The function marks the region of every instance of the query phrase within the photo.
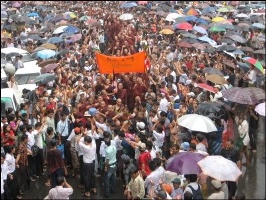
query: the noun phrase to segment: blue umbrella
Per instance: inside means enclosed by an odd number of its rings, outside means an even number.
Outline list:
[[[207,24],[205,25],[209,24],[207,21],[201,18],[197,18],[195,21],[195,22],[203,24]]]
[[[185,21],[188,21],[186,22],[190,21],[194,21],[198,19],[196,16],[189,15],[191,16],[187,16],[185,17]]]
[[[64,31],[64,32],[75,33],[75,34],[80,32],[80,29],[74,26],[69,26],[65,28]]]
[[[208,35],[208,32],[202,27],[198,26],[194,26],[193,29],[194,30],[197,32],[198,32],[204,35]]]
[[[201,13],[203,15],[210,13],[214,13],[216,10],[216,8],[214,7],[209,7],[211,6],[204,8]]]
[[[47,42],[48,43],[53,43],[51,44],[59,43],[65,41],[60,37],[52,37],[48,39]]]
[[[32,13],[27,14],[28,17],[39,17],[38,13],[34,12]]]
[[[38,51],[37,54],[38,57],[43,59],[47,59],[55,56],[56,54],[56,52],[52,50],[48,49],[46,49],[44,50]]]
[[[119,7],[122,8],[130,8],[138,6],[138,4],[134,2],[125,2]]]
[[[265,25],[264,25],[261,23],[254,23],[250,26],[261,29],[265,29]]]
[[[250,69],[249,65],[247,63],[237,62],[237,66],[238,65],[240,69],[244,70],[246,72]]]
[[[216,42],[205,35],[203,36],[198,38],[198,40],[207,42],[213,46],[216,46],[218,44]]]
[[[62,34],[61,33],[60,37],[65,38],[71,37],[74,33],[67,32]]]

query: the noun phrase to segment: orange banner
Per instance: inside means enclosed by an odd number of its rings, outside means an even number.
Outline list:
[[[146,54],[144,51],[128,56],[124,56],[118,57],[108,56],[98,53],[96,53],[96,60],[99,70],[101,74],[120,73],[124,73],[135,72],[144,73],[145,71],[145,64]]]

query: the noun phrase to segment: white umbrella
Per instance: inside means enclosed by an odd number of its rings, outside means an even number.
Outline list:
[[[196,114],[188,114],[183,116],[179,118],[178,119],[178,123],[179,125],[184,127],[188,129],[193,131],[197,131],[206,133],[213,132],[217,131],[217,129],[215,125],[211,119],[205,116]]]
[[[255,108],[255,111],[260,115],[265,116],[265,102],[263,103],[258,104]]]
[[[184,15],[176,13],[169,13],[166,18],[169,19],[176,19],[180,17],[183,17]]]
[[[53,34],[59,34],[64,32],[64,29],[68,27],[69,26],[61,26],[57,28],[53,31]]]
[[[121,20],[129,20],[133,19],[133,15],[129,13],[125,13],[123,14],[118,18]]]
[[[235,15],[235,17],[240,18],[249,18],[249,16],[248,15],[243,13],[238,13],[240,14]]]
[[[198,162],[197,163],[200,167],[203,173],[211,177],[220,181],[237,181],[237,180],[242,173],[241,171],[236,164],[230,160],[223,157],[219,155],[217,156],[211,155],[213,156],[208,156],[204,158]]]

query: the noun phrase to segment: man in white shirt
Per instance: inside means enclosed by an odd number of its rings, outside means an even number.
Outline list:
[[[57,186],[54,188],[50,189],[48,196],[48,199],[65,199],[65,200],[69,199],[69,196],[73,193],[73,189],[71,185],[68,183],[67,182],[65,178],[61,176],[60,175],[57,179]]]
[[[152,130],[152,132],[155,139],[155,146],[159,148],[161,148],[163,146],[165,135],[165,131],[164,133],[163,128],[159,121],[158,121],[153,125]]]
[[[165,96],[166,95],[162,93],[157,96],[161,98],[158,99],[160,99],[159,108],[160,111],[165,111],[167,114],[168,108],[168,101]]]
[[[249,87],[254,87],[255,83],[257,79],[257,72],[255,71],[255,67],[252,65],[251,64],[250,70],[247,76],[249,81]]]
[[[86,197],[90,197],[90,191],[94,191],[92,192],[96,193],[95,179],[94,172],[95,168],[96,148],[96,143],[92,139],[90,136],[85,136],[84,139],[84,143],[80,141],[83,134],[80,134],[78,138],[77,137],[77,142],[81,151],[83,154],[83,159],[84,165],[83,163],[83,168],[85,187],[85,191],[84,196]]]

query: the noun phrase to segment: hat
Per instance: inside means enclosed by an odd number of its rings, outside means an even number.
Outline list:
[[[87,110],[84,114],[84,116],[91,116]]]
[[[188,85],[192,83],[192,80],[188,79],[190,80],[186,80],[185,85]]]
[[[130,161],[130,157],[128,155],[124,154],[122,154],[121,157],[122,160],[125,161]]]
[[[211,183],[216,189],[220,189],[221,187],[222,186],[220,181],[214,179],[214,180],[211,181]]]
[[[78,127],[77,126],[74,130],[75,134],[79,134],[81,131],[82,130]]]
[[[184,142],[180,145],[184,151],[188,151],[190,146],[191,145],[187,142]]]
[[[146,149],[146,144],[144,143],[140,143],[139,146],[139,150],[141,151],[145,151]]]
[[[161,190],[159,192],[158,190],[157,196],[163,199],[166,199],[167,197],[167,195],[165,191]]]
[[[140,130],[141,131],[145,129],[145,123],[143,122],[137,122],[137,125],[136,123],[138,130]]]
[[[188,96],[195,97],[195,93],[194,92],[190,92],[186,95]]]
[[[181,180],[179,178],[175,178],[172,182],[173,183],[181,183]]]

